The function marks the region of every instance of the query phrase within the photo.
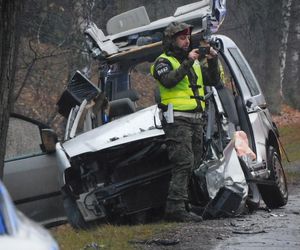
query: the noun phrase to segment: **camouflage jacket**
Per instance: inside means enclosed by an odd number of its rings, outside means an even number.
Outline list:
[[[167,55],[175,57],[181,64],[181,65],[178,69],[174,70],[171,64],[167,59],[163,58],[158,58],[154,65],[154,70],[153,75],[161,84],[167,88],[171,88],[175,86],[179,82],[187,75],[189,80],[194,85],[197,81],[197,77],[192,67],[194,62],[186,57],[180,56],[176,56],[175,53],[167,52]],[[201,66],[203,81],[204,85],[217,85],[220,81],[220,77],[218,65],[218,59],[217,57],[208,60],[208,67]]]

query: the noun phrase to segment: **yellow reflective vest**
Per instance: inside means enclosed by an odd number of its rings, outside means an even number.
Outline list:
[[[172,88],[166,88],[158,81],[160,93],[161,101],[162,104],[167,105],[172,102],[173,106],[173,109],[180,111],[188,111],[195,110],[197,106],[197,101],[190,96],[195,96],[190,86],[190,82],[186,74],[186,76]],[[200,65],[198,60],[195,60],[194,65],[193,63],[193,68],[197,76],[197,83],[198,87],[197,91],[199,96],[204,96],[204,88],[201,70]],[[174,71],[180,67],[180,63],[176,58],[168,56],[164,53],[158,57],[160,58],[164,58],[168,60],[171,64]],[[205,109],[205,102],[201,101],[201,105],[203,110]],[[151,71],[152,76],[154,72],[154,65],[152,65]]]

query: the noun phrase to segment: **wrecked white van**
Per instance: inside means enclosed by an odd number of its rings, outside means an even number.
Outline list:
[[[88,222],[100,219],[110,220],[126,218],[137,222],[164,209],[172,166],[167,157],[164,133],[161,126],[162,111],[157,104],[144,108],[137,108],[136,104],[138,97],[132,87],[130,75],[132,68],[143,62],[152,62],[162,52],[161,35],[164,28],[172,21],[183,21],[194,25],[192,37],[195,44],[206,35],[219,53],[220,63],[223,69],[223,85],[217,88],[208,86],[205,98],[207,109],[205,113],[206,127],[204,135],[204,146],[203,163],[194,171],[190,192],[193,204],[203,208],[204,218],[237,215],[246,207],[251,210],[258,207],[261,196],[267,206],[273,208],[286,205],[288,197],[287,184],[282,166],[278,131],[270,116],[265,99],[258,83],[250,67],[240,50],[230,38],[215,33],[222,22],[226,12],[225,1],[217,0],[213,1],[203,0],[178,8],[172,16],[151,23],[144,7],[129,11],[112,18],[107,24],[108,36],[91,23],[85,33],[91,54],[99,63],[100,74],[99,85],[94,85],[79,70],[74,76],[58,103],[60,113],[68,119],[64,140],[56,144],[56,150],[59,162],[60,182],[64,197],[65,209],[70,222],[75,227],[85,227]]]

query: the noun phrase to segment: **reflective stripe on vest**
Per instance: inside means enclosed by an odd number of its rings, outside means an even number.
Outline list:
[[[180,110],[184,111],[193,110],[197,108],[197,103],[195,99],[190,97],[195,95],[190,87],[189,79],[186,75],[178,84],[172,88],[166,88],[158,81],[160,93],[161,101],[165,106],[172,102],[174,110]],[[193,68],[197,76],[197,81],[198,89],[197,89],[199,96],[204,96],[204,89],[201,70],[200,65],[198,60],[195,60],[194,65],[193,63]],[[165,53],[161,55],[160,54],[159,58],[164,58],[168,60],[171,64],[174,71],[180,67],[180,63],[176,58],[167,56]],[[201,101],[201,105],[203,110],[205,109],[205,102]],[[153,74],[154,66],[152,65],[151,70],[152,76]]]

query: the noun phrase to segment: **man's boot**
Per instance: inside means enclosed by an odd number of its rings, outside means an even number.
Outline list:
[[[167,221],[180,222],[200,222],[203,220],[201,216],[199,216],[194,213],[186,211],[184,201],[168,200],[166,205],[165,218]]]

